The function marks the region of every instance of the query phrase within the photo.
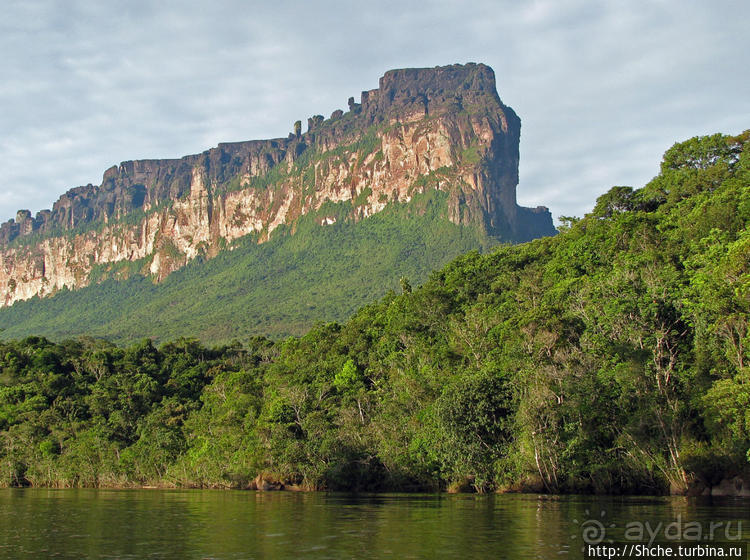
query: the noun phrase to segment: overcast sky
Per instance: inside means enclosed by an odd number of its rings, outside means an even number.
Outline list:
[[[175,1],[4,0],[0,28],[0,220],[6,221],[21,207],[36,211],[49,207],[67,189],[87,183],[100,184],[103,170],[126,159],[178,157],[205,150],[221,142],[286,136],[295,120],[346,108],[346,99],[378,86],[378,79],[387,69],[482,61],[495,69],[500,98],[522,118],[519,204],[548,206],[554,215],[584,215],[611,185],[641,186],[657,174],[661,154],[676,141],[716,132],[736,134],[750,127],[750,1],[605,1],[601,0],[364,2],[298,1],[255,2],[226,0]]]

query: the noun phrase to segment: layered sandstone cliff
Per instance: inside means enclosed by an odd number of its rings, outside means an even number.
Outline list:
[[[504,241],[522,241],[555,232],[547,208],[528,209],[516,205],[520,119],[498,99],[493,71],[485,65],[468,64],[428,69],[390,70],[380,80],[379,89],[362,92],[360,104],[349,98],[349,112],[335,111],[328,120],[319,115],[308,119],[308,131],[291,133],[287,138],[222,144],[203,153],[174,160],[127,161],[106,171],[100,186],[90,185],[69,190],[49,209],[34,216],[22,209],[14,219],[0,226],[0,304],[5,305],[37,295],[45,296],[65,287],[73,289],[87,285],[114,263],[132,262],[140,272],[162,279],[197,256],[211,257],[234,240],[253,233],[261,243],[282,224],[292,227],[300,216],[312,213],[323,227],[338,219],[326,202],[349,204],[348,219],[360,220],[380,211],[388,204],[408,202],[414,195],[435,188],[449,193],[448,218],[455,223],[476,225]]]

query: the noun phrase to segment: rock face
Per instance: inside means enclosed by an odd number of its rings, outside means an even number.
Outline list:
[[[34,218],[28,210],[19,210],[15,219],[0,225],[0,305],[88,285],[116,264],[133,263],[127,270],[152,275],[159,281],[197,256],[212,257],[234,240],[253,233],[261,243],[280,225],[293,226],[298,217],[312,213],[323,227],[337,220],[328,202],[350,204],[349,219],[360,220],[380,211],[388,204],[407,202],[416,194],[433,188],[449,192],[449,220],[462,224],[475,224],[504,241],[523,241],[555,232],[547,208],[520,208],[515,201],[518,173],[520,118],[498,98],[493,70],[479,63],[424,69],[389,70],[380,80],[378,89],[362,92],[360,104],[349,98],[349,112],[335,111],[328,120],[319,115],[308,119],[308,131],[302,134],[299,126],[286,138],[221,144],[203,153],[172,160],[126,161],[105,171],[101,186],[89,185],[68,190],[50,209],[39,212]]]

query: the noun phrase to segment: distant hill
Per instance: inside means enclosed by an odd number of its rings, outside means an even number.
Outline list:
[[[299,120],[287,138],[221,144],[203,153],[174,160],[127,161],[106,171],[100,186],[89,185],[69,190],[52,207],[33,216],[25,209],[0,227],[0,301],[6,307],[0,314],[4,336],[94,334],[125,341],[141,337],[198,336],[207,341],[220,341],[249,333],[280,334],[301,333],[315,322],[344,318],[356,308],[395,287],[403,274],[420,283],[431,269],[468,250],[485,248],[499,242],[518,242],[555,233],[549,211],[543,207],[531,209],[516,205],[520,119],[498,99],[493,71],[481,64],[387,71],[376,90],[362,92],[360,104],[349,98],[349,111],[311,117],[305,134]]]

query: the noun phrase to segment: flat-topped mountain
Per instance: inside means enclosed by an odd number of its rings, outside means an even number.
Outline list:
[[[248,237],[255,243],[265,243],[279,226],[292,233],[300,227],[302,217],[326,228],[338,223],[356,224],[389,208],[411,204],[416,197],[432,193],[440,199],[439,218],[463,228],[469,227],[494,241],[517,242],[555,233],[549,211],[543,207],[529,209],[517,205],[520,118],[498,98],[493,70],[481,63],[421,69],[390,70],[381,78],[377,89],[362,92],[359,104],[349,97],[347,113],[337,109],[326,119],[319,114],[308,119],[305,133],[299,120],[286,138],[224,143],[202,153],[177,159],[126,161],[105,171],[101,184],[73,188],[58,199],[51,210],[43,210],[34,217],[25,209],[0,227],[0,305],[81,288],[106,279],[145,275],[160,282],[198,257],[207,262],[241,238]]]

